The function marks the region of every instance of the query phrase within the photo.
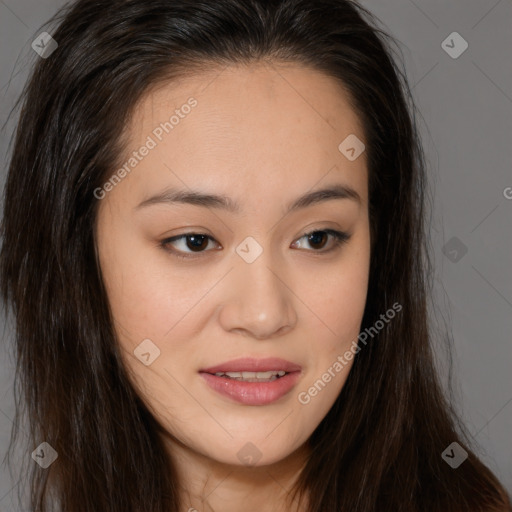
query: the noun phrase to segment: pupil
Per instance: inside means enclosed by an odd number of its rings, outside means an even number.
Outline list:
[[[186,238],[191,241],[192,241],[192,245],[187,242],[187,247],[192,250],[198,250],[203,249],[207,246],[208,240],[206,236],[204,235],[190,235]],[[194,242],[199,242],[199,244],[198,244]]]
[[[319,236],[322,238],[325,236],[325,232],[319,231],[317,231],[309,236],[309,242],[313,244],[314,246],[315,242],[317,244],[321,242],[316,238]],[[323,246],[325,244],[321,244],[323,248]]]

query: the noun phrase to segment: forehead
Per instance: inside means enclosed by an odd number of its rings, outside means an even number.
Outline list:
[[[317,71],[300,65],[262,63],[213,69],[154,87],[139,101],[127,130],[130,150],[142,147],[150,136],[156,145],[138,165],[140,172],[133,173],[132,185],[147,189],[152,182],[165,186],[169,180],[190,186],[199,185],[220,191],[238,189],[241,195],[257,188],[263,181],[276,188],[286,183],[288,188],[303,192],[304,187],[312,187],[320,180],[328,178],[331,183],[336,177],[355,188],[364,199],[366,192],[366,153],[352,162],[337,148],[348,136],[355,135],[363,142],[364,136],[360,120],[350,104],[348,95],[340,82]],[[191,104],[191,97],[196,104],[192,108],[183,106]]]

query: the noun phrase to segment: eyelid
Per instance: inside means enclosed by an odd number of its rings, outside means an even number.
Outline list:
[[[185,252],[173,249],[168,249],[167,247],[171,242],[175,242],[182,239],[186,239],[187,236],[197,235],[206,237],[209,241],[213,241],[218,243],[215,239],[208,234],[194,231],[190,231],[185,233],[164,239],[160,244],[166,251],[170,253],[174,256],[181,259],[187,259],[191,260],[200,257],[205,253],[211,251],[202,251],[197,253],[189,252]]]
[[[194,231],[190,231],[161,240],[160,245],[168,252],[180,259],[194,260],[201,257],[206,253],[211,251],[206,250],[195,253],[179,251],[166,247],[172,242],[174,242],[192,235],[207,237],[208,240],[218,243],[215,239],[208,234]],[[320,232],[330,235],[333,239],[333,244],[331,248],[326,250],[307,250],[306,252],[316,253],[319,255],[327,254],[337,249],[351,238],[351,235],[346,232],[327,228],[323,229],[319,228],[315,228],[304,233],[292,243],[294,244],[305,237],[309,236],[315,233]]]

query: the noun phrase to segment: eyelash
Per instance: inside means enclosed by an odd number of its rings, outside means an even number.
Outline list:
[[[206,250],[195,253],[185,253],[168,248],[169,244],[185,238],[189,236],[205,236],[211,241],[216,241],[211,237],[204,233],[188,232],[163,240],[160,245],[168,252],[180,259],[187,259],[191,260],[196,259],[206,252]],[[312,252],[323,254],[331,253],[339,248],[350,239],[350,235],[348,233],[330,229],[324,229],[322,230],[314,230],[303,234],[298,240],[300,240],[305,237],[308,237],[316,233],[325,233],[333,237],[333,246],[327,250],[313,250]]]

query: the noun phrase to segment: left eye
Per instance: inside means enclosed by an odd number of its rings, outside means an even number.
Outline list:
[[[190,254],[206,252],[209,242],[216,242],[213,238],[208,235],[199,233],[186,233],[163,240],[161,244],[164,248],[179,258],[193,258],[197,256],[190,256]],[[297,246],[302,239],[306,238],[308,243],[322,247],[316,247],[313,252],[317,252],[326,253],[336,249],[351,237],[347,233],[335,230],[328,229],[324,230],[318,230],[306,233],[291,245],[295,248],[302,248]],[[326,244],[330,236],[332,240],[331,248],[323,249]],[[178,242],[181,244],[181,247],[170,249],[168,247]]]
[[[335,249],[339,247],[342,243],[346,242],[350,237],[347,233],[334,230],[328,229],[324,230],[319,230],[306,233],[299,239],[299,241],[306,237],[309,244],[322,244],[321,250],[325,244],[322,243],[322,240],[326,240],[329,236],[333,238],[333,242],[331,248],[322,251],[321,252],[325,253]],[[297,244],[296,241],[292,246]],[[314,251],[319,253],[320,251]]]

